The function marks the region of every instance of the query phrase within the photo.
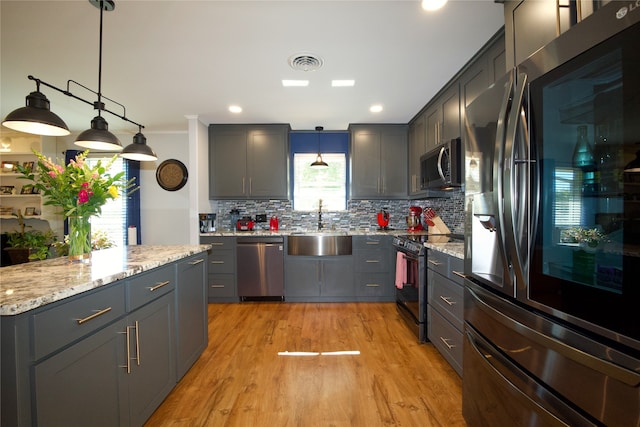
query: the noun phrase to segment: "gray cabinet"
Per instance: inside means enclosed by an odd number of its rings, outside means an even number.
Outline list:
[[[207,262],[208,258],[205,252],[180,261],[176,265],[177,280],[175,293],[176,299],[176,331],[177,347],[176,362],[177,368],[176,372],[177,380],[181,379],[199,357],[206,347],[208,342],[207,320],[207,288],[203,285],[207,279]]]
[[[176,354],[189,355],[190,360],[198,357],[202,347],[200,342],[196,351],[190,332],[185,337],[177,338],[176,333],[183,333],[189,328],[200,328],[197,334],[202,334],[202,317],[205,312],[203,262],[191,265],[198,255],[184,261],[190,266],[171,263],[105,286],[14,316],[2,316],[2,425],[29,426],[87,426],[142,425],[176,385]],[[178,277],[183,288],[176,288]],[[189,322],[197,317],[199,323]]]
[[[596,11],[599,7],[610,2],[610,0],[582,0],[562,2],[555,0],[509,0],[504,2],[507,62],[510,67],[516,66],[536,51]]]
[[[353,245],[355,280],[355,296],[358,301],[394,301],[394,287],[392,261],[392,256],[395,252],[392,247],[392,236],[373,235],[353,236]]]
[[[210,199],[240,199],[244,198],[261,199],[288,199],[288,137],[290,126],[282,123],[272,125],[209,125],[209,187]]]
[[[201,236],[200,243],[213,245],[208,256],[207,294],[209,303],[222,302],[238,302],[236,274],[236,238],[231,236],[227,237],[219,236]]]
[[[413,196],[421,193],[420,184],[420,157],[426,153],[426,128],[427,122],[426,117],[426,113],[421,113],[409,124],[408,131],[408,146],[409,156],[408,160],[409,182],[409,196]]]
[[[353,300],[354,290],[354,282],[353,255],[343,256],[285,256],[285,299],[292,302],[315,301],[348,301]]]
[[[351,183],[351,199],[387,199],[406,198],[407,194],[407,133],[408,129],[406,125],[350,125],[349,129],[351,136],[352,158]]]
[[[463,373],[462,357],[463,349],[463,313],[464,309],[463,288],[463,260],[429,248],[427,255],[428,307],[428,338],[461,377]]]

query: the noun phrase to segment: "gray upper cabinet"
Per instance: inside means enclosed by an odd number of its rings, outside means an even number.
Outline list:
[[[408,146],[407,141],[408,129],[407,125],[391,124],[381,125],[350,125],[349,129],[351,136],[352,162],[351,199],[402,199],[407,197],[407,154]]]
[[[210,199],[240,199],[244,198],[261,199],[288,199],[288,170],[287,166],[288,152],[288,137],[290,126],[286,124],[276,124],[272,125],[209,125],[209,187]]]
[[[409,153],[409,195],[414,196],[420,192],[420,158],[426,151],[426,114],[422,113],[415,118],[409,125],[408,135]]]
[[[541,48],[574,25],[584,19],[610,0],[582,0],[562,2],[555,0],[509,0],[504,2],[507,61],[508,66],[515,66],[519,64],[536,51]]]

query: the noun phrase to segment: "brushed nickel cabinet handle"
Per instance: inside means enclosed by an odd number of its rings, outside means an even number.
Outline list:
[[[140,354],[139,335],[139,322],[135,320],[135,327],[136,333],[135,331],[136,345],[136,357],[137,365],[140,366]]]
[[[369,245],[379,245],[380,242],[376,241],[367,241],[366,244]]]
[[[164,281],[159,283],[154,286],[147,288],[152,292],[169,284],[170,284],[170,281]]]
[[[125,368],[127,372],[127,374],[130,374],[131,370],[130,363],[130,334],[129,332],[130,328],[128,325],[125,329],[125,332],[118,332],[121,334],[125,334],[126,336],[126,348],[127,352],[126,357],[126,365],[120,365],[121,368]]]
[[[464,279],[466,278],[466,275],[464,273],[453,270],[452,269],[452,273],[455,275],[460,277]]]
[[[457,346],[450,344],[449,343],[449,339],[443,338],[444,337],[440,337],[441,342],[450,350],[451,350]]]
[[[226,286],[222,285],[212,284],[211,287],[214,288],[223,288]]]
[[[213,242],[208,244],[211,244],[209,245],[216,246],[222,246],[225,244],[221,242]]]
[[[435,266],[438,266],[443,265],[441,264],[443,263],[432,260],[428,260],[429,263]]]
[[[204,262],[204,259],[202,258],[197,260],[196,260],[192,262],[189,262],[189,264],[193,266],[194,265],[200,264],[200,263]]]
[[[450,306],[452,306],[457,303],[455,302],[450,300],[450,297],[440,296],[439,298],[449,305]]]
[[[368,283],[367,282],[366,287],[378,287],[382,286],[380,284],[372,283]]]
[[[108,307],[101,310],[95,310],[94,309],[95,313],[91,315],[84,318],[78,319],[76,319],[78,325],[81,325],[106,313],[112,310],[112,307]]]
[[[215,260],[211,261],[212,264],[216,264],[220,265],[225,263],[224,261],[220,260]]]
[[[364,262],[369,263],[378,263],[381,261],[377,260],[367,260]]]

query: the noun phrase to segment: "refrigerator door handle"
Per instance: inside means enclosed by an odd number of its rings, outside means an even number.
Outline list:
[[[511,265],[505,232],[507,231],[505,222],[504,207],[504,187],[505,167],[504,163],[506,146],[506,132],[508,128],[509,111],[513,104],[513,94],[515,81],[515,71],[512,70],[509,74],[509,78],[506,85],[496,128],[496,134],[494,162],[493,193],[496,219],[498,224],[496,229],[498,241],[500,246],[499,251],[501,255],[504,268],[504,280],[509,287],[513,286],[513,279]],[[515,288],[513,291],[515,296]]]
[[[503,212],[505,227],[504,231],[508,257],[510,261],[511,274],[515,281],[514,287],[518,289],[526,289],[528,274],[528,254],[527,247],[528,238],[524,235],[528,230],[527,222],[528,214],[527,206],[528,194],[529,140],[523,101],[527,82],[527,74],[519,73],[516,77],[512,108],[509,113],[505,138],[505,148],[503,160],[502,179],[504,202],[504,208]]]

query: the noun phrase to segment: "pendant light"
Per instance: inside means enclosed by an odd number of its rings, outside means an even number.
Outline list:
[[[26,106],[19,108],[8,114],[2,123],[5,127],[22,132],[40,135],[53,136],[65,136],[70,134],[68,127],[62,119],[54,113],[50,111],[50,103],[46,96],[40,92],[40,80],[34,79],[36,82],[36,91],[26,96]]]
[[[146,138],[141,132],[142,126],[139,126],[139,131],[133,138],[133,143],[125,147],[119,156],[130,160],[143,161],[152,161],[157,160],[157,156],[153,150],[146,144]]]
[[[318,154],[316,159],[310,166],[313,168],[321,169],[322,168],[327,168],[328,164],[327,163],[323,161],[320,150],[320,133],[323,129],[323,127],[321,126],[316,126],[315,130],[317,131],[318,147]]]
[[[122,151],[122,145],[116,136],[108,131],[108,124],[101,114],[102,109],[104,109],[104,105],[101,101],[102,94],[101,90],[102,70],[102,50],[103,28],[103,13],[105,10],[110,11],[114,10],[115,4],[113,0],[90,0],[90,3],[100,9],[99,46],[98,88],[97,95],[98,99],[94,104],[94,109],[98,109],[98,114],[91,122],[91,128],[81,133],[76,139],[75,144],[81,147],[98,150],[118,151]]]

